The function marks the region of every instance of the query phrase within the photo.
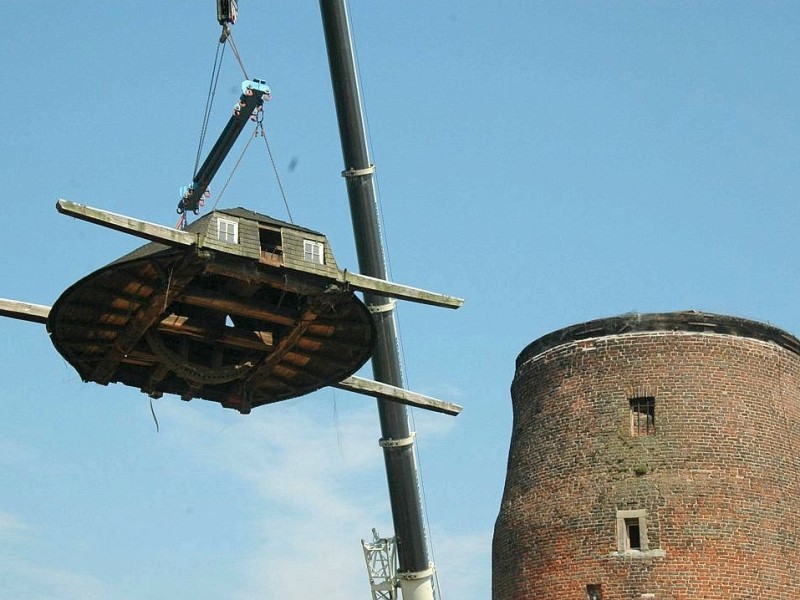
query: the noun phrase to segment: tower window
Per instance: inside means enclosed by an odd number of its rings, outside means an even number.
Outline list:
[[[630,399],[630,411],[631,431],[632,437],[650,435],[655,433],[655,397],[638,397]]]
[[[602,589],[600,584],[586,584],[586,596],[587,600],[602,600]]]
[[[217,221],[218,229],[218,239],[221,241],[236,244],[238,243],[238,222],[219,218]]]
[[[323,243],[309,240],[304,240],[303,244],[304,254],[304,260],[310,262],[318,264],[324,264],[323,251]]]
[[[626,550],[642,550],[641,541],[641,533],[639,519],[637,518],[629,518],[624,520],[625,533],[626,541]]]
[[[646,510],[641,509],[639,510],[617,510],[617,545],[619,553],[640,552],[649,550],[646,526]]]

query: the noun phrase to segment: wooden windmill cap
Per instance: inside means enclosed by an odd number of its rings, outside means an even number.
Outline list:
[[[241,208],[215,211],[195,221],[187,230],[197,236],[197,245],[169,246],[152,242],[85,277],[67,289],[53,305],[46,324],[54,345],[84,380],[104,384],[118,382],[157,397],[165,393],[176,394],[187,400],[200,397],[248,413],[251,407],[299,396],[347,378],[370,358],[376,333],[368,309],[351,291],[334,282],[339,271],[325,235]]]

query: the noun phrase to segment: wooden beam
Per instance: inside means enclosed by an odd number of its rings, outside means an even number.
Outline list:
[[[170,304],[194,278],[202,270],[202,264],[191,258],[187,257],[176,265],[171,279],[168,284],[164,283],[164,289],[155,292],[139,310],[132,316],[125,329],[113,342],[107,353],[96,366],[91,376],[91,380],[104,385],[110,381],[114,372],[121,361],[134,347],[148,329],[155,324],[164,312],[164,308]]]
[[[268,351],[272,348],[273,338],[272,332],[256,331],[250,331],[242,328],[228,327],[221,331],[211,330],[190,322],[187,318],[176,315],[171,315],[161,320],[158,326],[159,331],[173,334],[186,336],[195,339],[211,339],[225,346],[256,350],[264,352]]]
[[[76,203],[63,199],[59,199],[56,205],[58,212],[67,215],[112,229],[126,233],[152,241],[166,244],[172,246],[190,246],[198,243],[198,238],[196,234],[163,226]]]
[[[281,325],[293,325],[297,318],[297,311],[287,309],[264,303],[260,303],[250,300],[239,300],[218,292],[192,287],[183,292],[178,300],[186,304],[214,310],[228,314],[251,318]]]
[[[294,270],[280,274],[260,268],[257,263],[228,262],[221,258],[207,265],[206,272],[223,275],[232,278],[250,282],[254,281],[301,294],[314,295],[331,283],[334,278],[327,278],[312,270]],[[334,281],[340,284],[348,285],[358,290],[372,292],[388,297],[450,308],[459,308],[465,301],[459,298],[391,282],[342,270]]]
[[[0,298],[0,316],[3,316],[36,323],[45,324],[49,315],[50,307],[47,306]]]
[[[342,271],[339,277],[340,283],[346,283],[361,291],[373,292],[384,296],[447,308],[457,309],[465,303],[463,299],[387,281],[380,279],[346,271]]]
[[[159,390],[156,390],[156,386],[164,380],[170,372],[170,368],[163,364],[158,364],[151,368],[150,374],[144,387],[141,388],[141,391],[148,394],[152,398],[159,398],[163,396],[163,392]]]
[[[462,410],[461,406],[383,383],[354,376],[352,376],[333,385],[333,387],[401,403],[407,405],[451,415],[458,415]]]
[[[316,337],[309,333],[299,340],[297,345],[299,349],[312,353],[319,357],[327,359],[329,354],[337,355],[352,352],[354,346],[359,347],[364,343],[356,343],[350,344],[326,338]],[[324,346],[325,353],[320,352]]]
[[[316,274],[308,274],[301,272],[279,271],[273,268],[263,267],[254,261],[231,260],[219,254],[205,266],[205,272],[248,283],[254,283],[265,284],[277,289],[289,291],[302,295],[317,295],[331,282],[331,278],[324,278]]]
[[[246,377],[246,380],[251,382],[269,377],[271,373],[289,351],[293,350],[299,341],[316,319],[321,311],[317,303],[312,302],[305,310],[296,321],[293,329],[286,335],[282,337],[271,354]]]

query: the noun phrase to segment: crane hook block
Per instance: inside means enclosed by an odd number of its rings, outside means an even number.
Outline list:
[[[226,23],[234,24],[238,15],[238,11],[237,0],[217,0],[217,18],[220,25],[225,26]]]

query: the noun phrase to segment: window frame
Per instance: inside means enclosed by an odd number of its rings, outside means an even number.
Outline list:
[[[218,240],[226,243],[239,244],[238,231],[238,222],[234,220],[217,217],[217,236]]]
[[[629,399],[630,431],[632,437],[642,437],[656,434],[655,413],[655,396],[636,396]]]
[[[325,254],[324,243],[316,240],[307,239],[303,239],[303,260],[312,264],[325,265]]]
[[[635,510],[617,510],[617,546],[619,554],[625,554],[645,552],[649,551],[649,543],[646,522],[647,512],[644,508]],[[630,529],[634,524],[638,530],[638,535],[639,543],[638,547],[633,547],[631,541],[631,531]]]

